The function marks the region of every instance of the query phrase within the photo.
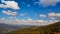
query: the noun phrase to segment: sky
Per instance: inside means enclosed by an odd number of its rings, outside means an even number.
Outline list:
[[[34,25],[43,26],[55,23],[55,22],[59,22],[60,20],[60,0],[0,0],[0,23],[10,24],[15,25]]]

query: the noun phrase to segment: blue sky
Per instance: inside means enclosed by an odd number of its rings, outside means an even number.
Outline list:
[[[41,20],[42,23],[45,19],[46,22],[48,19],[49,23],[51,19],[52,20],[56,21],[54,20],[59,21],[60,17],[60,0],[0,0],[0,18],[3,19],[3,18],[8,20],[8,19],[20,21],[18,20],[26,20],[24,21],[28,20],[26,21],[30,20],[28,21],[34,21],[34,20],[38,22],[39,24]],[[19,21],[18,25],[20,23]],[[58,18],[59,18],[59,19],[58,20]],[[7,23],[7,22],[6,21],[6,23]],[[9,22],[9,24],[10,24],[10,23]],[[26,22],[26,24],[27,24],[27,23]],[[35,23],[34,22],[34,24],[35,24]]]

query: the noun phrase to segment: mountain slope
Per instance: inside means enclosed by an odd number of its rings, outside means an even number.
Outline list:
[[[55,22],[57,23],[45,26],[38,26],[30,28],[18,29],[20,30],[13,31],[5,34],[60,34],[60,22]]]

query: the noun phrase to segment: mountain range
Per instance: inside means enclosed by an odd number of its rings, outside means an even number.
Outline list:
[[[12,25],[8,24],[0,23],[0,34],[2,34],[13,31],[19,29],[31,27],[35,27],[34,26],[28,25]]]
[[[20,29],[16,30],[6,33],[7,34],[60,34],[60,22],[56,22],[56,23],[45,26],[38,26],[27,28]]]

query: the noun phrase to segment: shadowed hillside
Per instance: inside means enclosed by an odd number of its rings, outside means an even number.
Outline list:
[[[60,22],[55,22],[57,23],[45,26],[38,26],[30,28],[18,29],[20,30],[13,31],[5,34],[60,34]]]

